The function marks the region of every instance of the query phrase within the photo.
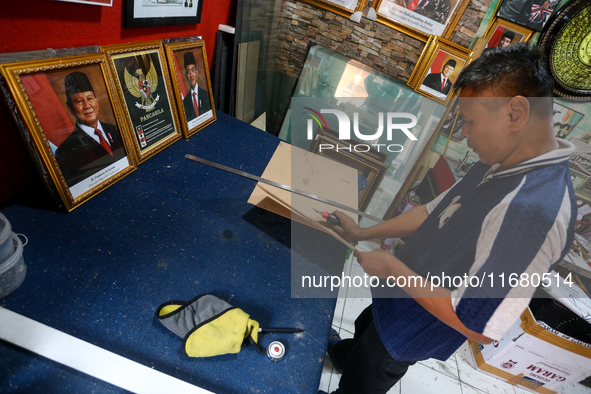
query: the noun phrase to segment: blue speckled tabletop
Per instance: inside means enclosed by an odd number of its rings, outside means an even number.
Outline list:
[[[1,306],[140,363],[216,393],[317,393],[335,298],[301,299],[291,297],[290,279],[292,257],[300,259],[299,267],[324,269],[290,246],[291,221],[247,204],[247,200],[255,185],[254,181],[199,164],[184,158],[185,154],[190,154],[258,175],[262,173],[279,142],[277,138],[219,112],[218,120],[189,139],[179,141],[139,166],[137,170],[70,213],[60,213],[31,206],[15,204],[2,211],[10,221],[14,232],[26,234],[29,241],[23,252],[28,275],[21,287],[0,302]],[[287,349],[285,360],[275,363],[261,355],[250,345],[244,344],[240,353],[203,359],[189,358],[181,352],[181,339],[161,325],[153,315],[161,303],[173,300],[189,300],[202,293],[213,294],[248,313],[264,327],[301,327],[306,331],[301,334],[263,334],[260,339],[264,346],[273,340],[283,340]],[[0,341],[0,393],[97,393],[120,392],[124,390],[4,342]],[[344,262],[346,249],[336,246],[326,234],[313,232],[310,243],[317,243],[323,254],[315,257],[339,269]]]

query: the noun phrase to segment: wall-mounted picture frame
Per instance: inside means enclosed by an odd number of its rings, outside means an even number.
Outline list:
[[[204,40],[197,41],[166,44],[165,47],[168,65],[172,75],[172,84],[175,98],[180,117],[180,122],[184,137],[187,138],[217,120],[205,46]]]
[[[572,130],[574,129],[584,116],[584,114],[554,102],[553,105],[553,120],[554,128],[556,132],[556,136],[563,139],[567,137]]]
[[[136,162],[126,128],[121,104],[115,91],[115,84],[103,53],[5,64],[1,66],[1,72],[7,83],[26,128],[23,132],[26,141],[33,140],[30,149],[49,190],[58,194],[65,210],[70,211],[94,196],[137,168]]]
[[[591,25],[589,21],[591,17],[591,3],[587,0],[571,0],[553,14],[551,19],[545,26],[537,44],[547,53],[551,75],[554,80],[554,91],[555,95],[564,97],[570,100],[589,101],[591,97],[591,80],[589,76],[591,72],[591,54],[589,50],[589,43],[591,35]]]
[[[447,39],[450,38],[461,16],[469,3],[469,0],[376,0],[372,6],[376,11],[378,22],[385,24],[408,35],[426,42],[431,34],[437,36]]]
[[[358,170],[358,186],[359,194],[358,196],[359,210],[365,211],[369,205],[371,199],[375,193],[387,170],[387,166],[383,163],[373,159],[369,155],[351,150],[349,151],[351,145],[340,140],[334,139],[322,134],[316,134],[315,138],[310,147],[310,151]],[[326,144],[334,146],[338,146],[343,149],[320,149],[321,144]]]
[[[102,47],[107,57],[123,109],[128,126],[131,133],[137,161],[141,163],[150,157],[181,138],[182,134],[163,46],[160,41],[117,45]]]
[[[587,144],[575,139],[569,141],[575,145],[575,151],[571,155],[569,162],[570,169],[582,174],[587,177],[591,177],[591,145]]]
[[[461,71],[471,61],[472,51],[439,37],[431,36],[417,63],[407,83],[411,87],[417,92],[423,95],[431,98],[443,104],[447,104],[454,95],[453,84]]]
[[[521,42],[525,42],[529,41],[534,33],[534,31],[506,20],[495,18],[485,35],[487,41],[482,53],[483,54],[491,50],[498,48],[502,48]]]
[[[579,184],[577,188],[576,187],[575,195],[579,197],[583,198],[587,200],[591,200],[591,178],[587,178],[586,180]]]
[[[305,2],[332,12],[345,17],[350,18],[352,14],[359,11],[363,11],[367,0],[304,0]]]
[[[544,26],[556,9],[560,0],[504,0],[498,8],[496,16],[533,30],[542,31]]]
[[[125,26],[127,28],[156,27],[161,26],[190,24],[197,24],[201,22],[202,6],[203,0],[126,0],[125,12],[126,10]]]
[[[113,3],[113,0],[57,0],[59,1],[70,2],[84,4],[96,5],[103,6],[107,6],[111,7]]]

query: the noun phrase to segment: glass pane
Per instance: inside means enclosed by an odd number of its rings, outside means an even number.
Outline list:
[[[396,79],[321,46],[312,46],[309,51],[291,103],[291,107],[283,123],[279,137],[298,147],[318,153],[356,168],[359,172],[360,209],[380,219],[385,214],[417,160],[445,111],[445,106],[420,95]],[[371,220],[364,218],[361,222],[362,226],[372,225]],[[341,124],[337,110],[347,122]],[[350,132],[343,134],[346,126]],[[366,204],[362,203],[365,198],[369,198]],[[342,151],[348,146],[349,152]]]

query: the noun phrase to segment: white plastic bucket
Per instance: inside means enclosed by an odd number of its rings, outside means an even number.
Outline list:
[[[11,239],[11,225],[7,218],[0,212],[0,265],[15,253],[15,246]]]
[[[26,274],[26,267],[24,263],[23,252],[24,247],[20,239],[13,231],[11,234],[11,243],[13,243],[15,250],[13,254],[7,260],[0,264],[0,299],[3,299],[17,289],[21,285],[25,278]]]

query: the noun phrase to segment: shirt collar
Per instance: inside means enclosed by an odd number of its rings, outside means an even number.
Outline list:
[[[94,138],[95,136],[95,128],[79,123],[77,125],[86,133],[90,136]],[[101,124],[100,121],[97,121],[97,127],[101,132],[101,133],[105,134]]]
[[[534,158],[528,160],[505,170],[497,172],[495,171],[501,166],[498,163],[493,165],[489,170],[485,176],[496,177],[505,177],[528,172],[540,167],[563,162],[568,162],[570,156],[575,150],[575,145],[568,141],[561,139],[557,139],[559,148],[543,154]]]

